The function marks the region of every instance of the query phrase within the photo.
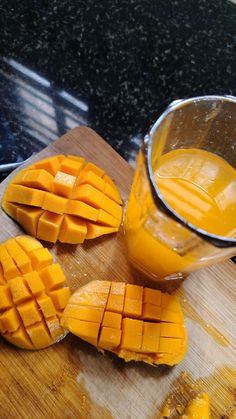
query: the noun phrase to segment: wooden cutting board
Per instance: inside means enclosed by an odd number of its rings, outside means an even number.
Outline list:
[[[153,367],[140,363],[126,363],[109,353],[103,355],[90,345],[75,337],[69,335],[61,342],[47,349],[35,352],[19,350],[0,340],[0,419],[44,418],[129,419],[150,419],[159,418],[164,404],[169,400],[172,405],[185,403],[196,390],[208,390],[212,399],[212,418],[219,418],[232,408],[236,394],[236,365],[235,348],[236,326],[236,267],[230,260],[220,264],[194,273],[188,278],[177,292],[182,300],[189,336],[189,351],[184,361],[174,368],[164,367]],[[125,256],[122,234],[99,238],[77,246],[58,244],[50,247],[66,273],[70,287],[75,289],[93,279],[123,280],[132,282],[140,281],[141,277],[134,277]],[[54,154],[78,154],[102,167],[114,180],[120,189],[123,199],[127,200],[132,180],[133,170],[107,143],[93,131],[85,127],[80,127],[72,130],[30,160],[27,165],[35,161]],[[21,233],[22,229],[1,210],[0,215],[0,241]],[[14,173],[13,172],[0,186],[0,197]],[[180,417],[174,409],[171,418]]]

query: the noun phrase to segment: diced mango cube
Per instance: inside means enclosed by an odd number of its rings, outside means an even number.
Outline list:
[[[12,297],[14,304],[18,304],[30,298],[31,298],[31,294],[25,282],[22,277],[16,277],[14,278],[9,280],[8,283]]]
[[[48,266],[49,265],[51,265],[53,261],[53,258],[51,254],[47,248],[38,248],[40,249],[33,250],[30,255],[33,268],[39,271]]]
[[[88,162],[84,168],[84,174],[85,172],[89,172],[91,171],[97,175],[97,176],[102,177],[104,174],[105,173],[104,170],[103,170],[94,164],[90,162],[89,163]]]
[[[140,320],[130,318],[126,318],[126,317],[122,319],[122,329],[125,333],[130,334],[141,335],[142,337],[143,328],[143,324],[144,322]]]
[[[66,158],[61,162],[60,171],[61,171],[70,175],[74,176],[78,176],[79,173],[83,165],[83,163],[82,161],[78,161],[70,158]]]
[[[53,303],[50,297],[49,297],[45,294],[43,294],[36,298],[36,299],[39,306],[45,318],[52,317],[56,315],[56,311]]]
[[[0,285],[4,285],[6,282],[6,281],[3,274],[3,270],[1,264],[0,265]]]
[[[169,338],[161,337],[160,336],[159,351],[159,352],[168,353],[173,353],[178,352],[181,350],[183,343],[181,339],[172,338],[168,337]]]
[[[5,246],[9,254],[12,258],[20,252],[22,252],[22,250],[21,248],[15,239],[9,239],[5,241]]]
[[[6,249],[7,247],[8,252],[13,259],[17,266],[20,270],[22,273],[26,273],[32,270],[31,262],[29,257],[23,250],[20,246],[15,239],[10,239],[5,242]]]
[[[180,309],[180,304],[177,298],[173,295],[171,295],[164,293],[163,295],[162,293],[161,302],[162,306],[163,306],[167,309],[173,311],[177,311],[177,313]]]
[[[44,211],[42,215],[40,216],[38,224],[37,233],[37,237],[42,240],[49,241],[54,243],[57,241],[59,234],[61,225],[63,221],[63,215],[59,215],[59,214],[47,211]]]
[[[9,255],[9,258],[1,261],[4,274],[4,276],[7,281],[10,279],[20,275],[21,274],[19,270],[11,257]]]
[[[98,215],[97,216],[96,222],[103,225],[113,227],[117,227],[117,229],[119,225],[119,221],[111,215],[105,211],[101,209],[99,210],[97,210]]]
[[[118,231],[118,228],[116,227],[110,227],[104,226],[89,222],[87,222],[87,234],[86,239],[93,239],[101,236],[102,235],[114,233]]]
[[[1,262],[6,259],[9,259],[10,256],[8,251],[7,250],[6,246],[2,244],[1,246],[0,244],[0,260]]]
[[[109,198],[105,195],[103,195],[102,201],[100,204],[101,208],[110,214],[119,221],[119,223],[121,222],[122,214],[122,207],[111,199]]]
[[[124,296],[120,295],[116,295],[110,294],[108,298],[106,309],[107,311],[111,311],[119,313],[121,313],[123,312],[124,302]]]
[[[61,162],[65,157],[62,155],[56,155],[58,156],[53,156],[40,161],[36,162],[33,167],[35,169],[43,169],[50,173],[54,176],[59,169]]]
[[[5,196],[6,201],[15,202],[19,204],[30,205],[30,206],[41,207],[43,203],[45,195],[46,192],[40,190],[27,187],[21,185],[11,184],[7,188]]]
[[[43,248],[42,244],[36,239],[30,236],[22,235],[23,236],[18,236],[17,235],[16,240],[25,251],[29,254],[34,250],[36,250],[42,248]]]
[[[153,289],[148,288],[144,288],[143,299],[144,303],[149,303],[157,306],[161,306],[161,295],[162,295],[161,291]]]
[[[142,312],[142,300],[136,300],[130,299],[125,297],[124,307],[123,312],[124,316],[139,317],[141,316]]]
[[[33,271],[28,273],[23,276],[26,283],[27,283],[28,287],[33,295],[36,295],[44,291],[45,287],[38,273],[39,272]]]
[[[62,224],[61,229],[59,235],[59,241],[63,243],[73,243],[71,244],[83,243],[87,233],[87,226],[85,221],[76,217],[65,215]]]
[[[93,306],[105,308],[107,301],[107,294],[97,293],[81,292],[81,293],[77,295],[76,293],[72,295],[70,301],[74,304],[84,305],[89,306]]]
[[[75,192],[74,199],[85,202],[85,203],[94,207],[95,208],[100,208],[103,198],[103,193],[99,191],[92,186],[87,184],[82,184],[77,188]]]
[[[12,304],[12,299],[10,291],[8,286],[6,285],[1,285],[0,288],[0,310],[4,310],[9,308],[11,307],[13,303]]]
[[[42,209],[49,211],[53,213],[59,214],[61,215],[65,213],[66,211],[67,206],[68,202],[68,199],[54,194],[49,192],[46,192],[45,194],[45,198],[42,204]]]
[[[92,171],[85,171],[83,175],[79,177],[79,185],[84,184],[88,184],[94,187],[98,190],[102,192],[104,191],[105,187],[105,182],[102,178]]]
[[[122,323],[122,334],[120,348],[132,351],[136,351],[139,352],[141,348],[142,344],[142,342],[143,322],[139,320],[136,320],[128,318],[123,318]]]
[[[7,251],[12,258],[20,252],[22,252],[22,249],[14,238],[10,238],[12,239],[8,239],[5,243],[5,247],[7,250]]]
[[[49,191],[52,189],[53,177],[50,173],[43,169],[34,169],[30,170],[25,170],[21,172],[13,179],[13,183],[20,184],[28,187]]]
[[[98,336],[100,327],[99,323],[90,322],[79,320],[73,318],[69,318],[67,322],[67,318],[62,319],[62,326],[68,329],[70,332],[84,340],[96,346],[97,346]]]
[[[66,210],[66,213],[70,215],[76,215],[77,217],[81,217],[88,220],[96,221],[98,216],[98,210],[87,204],[81,201],[69,200],[68,203]]]
[[[67,157],[71,160],[73,160],[79,162],[81,165],[81,167],[84,167],[85,163],[85,159],[82,157],[77,156],[73,155],[68,155]]]
[[[157,353],[159,349],[160,331],[160,324],[156,323],[144,322],[143,325],[143,331],[142,348],[142,352],[153,353]]]
[[[47,328],[43,322],[41,322],[28,327],[27,328],[27,332],[33,344],[36,348],[40,349],[41,347],[44,348],[50,345],[51,345],[52,341],[47,329]]]
[[[14,332],[20,327],[21,323],[20,317],[15,307],[12,307],[4,312],[4,313],[0,315],[0,325],[1,330],[3,333],[8,332]]]
[[[88,293],[95,293],[100,294],[100,293],[104,294],[108,294],[110,290],[111,286],[111,282],[109,281],[102,281],[94,280],[85,285],[82,289],[81,287],[81,291],[85,290]],[[73,296],[72,297],[73,299]]]
[[[175,312],[165,308],[164,308],[162,309],[161,310],[161,315],[160,320],[163,322],[167,322],[180,323],[182,318],[182,316],[180,312],[175,311]]]
[[[125,298],[129,299],[138,300],[142,301],[143,292],[143,288],[144,287],[131,284],[127,284],[126,287],[126,289]]]
[[[39,275],[47,290],[53,290],[58,287],[63,285],[66,281],[66,279],[60,265],[57,263],[58,264],[53,264],[44,268],[44,269],[39,271]]]
[[[107,182],[106,182],[104,190],[104,194],[116,202],[121,205],[122,203],[122,201],[119,193],[115,185],[114,186]]]
[[[69,316],[68,317],[88,322],[101,323],[103,316],[104,310],[103,308],[93,307],[81,306],[72,304],[68,304],[65,310],[65,317]]]
[[[105,311],[102,323],[103,326],[110,328],[117,329],[121,329],[122,314],[121,316],[121,314],[107,311]]]
[[[53,180],[53,192],[62,196],[69,198],[71,195],[75,185],[76,181],[76,177],[66,173],[59,171],[56,174],[55,178]]]
[[[58,289],[49,293],[50,297],[52,300],[56,309],[64,309],[71,295],[70,289],[68,287],[65,287]]]
[[[119,295],[123,296],[125,295],[126,285],[124,282],[111,282],[111,286],[110,290],[111,294],[115,295]]]
[[[32,270],[31,261],[29,257],[22,251],[19,254],[14,256],[14,258],[13,258],[17,266],[22,274],[29,272]]]
[[[112,328],[110,327],[102,327],[98,344],[99,347],[110,350],[118,347],[120,343],[121,339],[121,330]]]
[[[184,332],[182,327],[180,324],[170,323],[161,323],[161,337],[178,338],[182,338],[184,334]]]
[[[32,301],[27,302],[17,306],[17,309],[20,315],[25,327],[32,325],[37,322],[41,321],[42,318],[40,314],[39,313],[36,303],[33,299]]]
[[[144,304],[143,305],[142,318],[145,320],[153,320],[157,321],[161,319],[161,307],[159,307],[155,305],[147,303],[146,303]]]
[[[50,318],[46,318],[45,321],[49,330],[51,336],[54,341],[56,342],[60,340],[64,337],[66,333],[63,329],[60,324],[60,322],[56,316],[54,316]]]
[[[17,220],[17,209],[19,206],[19,204],[14,204],[16,203],[8,202],[3,196],[2,207],[7,214],[12,218],[15,220]]]
[[[17,208],[17,219],[18,223],[22,225],[22,226],[26,232],[35,236],[37,235],[37,231],[38,223],[39,219],[43,212],[43,210],[38,208],[23,205]]]

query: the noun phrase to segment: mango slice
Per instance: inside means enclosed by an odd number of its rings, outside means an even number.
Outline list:
[[[195,398],[190,401],[184,413],[181,417],[183,419],[208,419],[211,417],[210,410],[210,402],[208,394],[204,393],[197,395]]]
[[[103,351],[105,349],[115,353],[126,361],[143,361],[150,364],[163,364],[174,365],[182,360],[187,350],[187,335],[180,303],[175,296],[163,293],[161,291],[121,282],[99,281],[95,280],[80,288],[71,296],[61,318],[61,323],[64,328]]]
[[[102,169],[91,163],[87,163],[82,157],[58,155],[50,157],[35,164],[17,174],[6,189],[2,202],[2,207],[6,213],[21,225],[27,233],[39,239],[55,243],[57,241],[74,244],[83,243],[85,239],[92,239],[102,235],[117,232],[121,223],[122,213],[122,203],[120,195],[115,185]]]
[[[60,318],[62,313],[71,295],[69,287],[64,287],[65,281],[65,276],[59,264],[53,263],[53,258],[48,249],[44,248],[39,241],[29,236],[24,235],[9,239],[0,245],[0,334],[7,340],[18,347],[28,349],[40,349],[49,346],[63,338],[68,333],[61,327]]]

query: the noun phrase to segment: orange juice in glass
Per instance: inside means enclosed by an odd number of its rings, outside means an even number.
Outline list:
[[[236,254],[236,97],[206,96],[197,98],[176,101],[168,107],[145,138],[145,142],[139,153],[132,187],[126,210],[124,225],[125,237],[129,259],[137,269],[155,280],[171,279],[180,280],[196,269],[215,263]]]

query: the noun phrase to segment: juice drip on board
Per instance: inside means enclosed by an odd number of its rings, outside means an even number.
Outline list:
[[[230,343],[229,339],[225,336],[216,328],[212,325],[204,321],[200,315],[193,308],[188,301],[184,298],[182,300],[181,298],[181,303],[183,310],[184,314],[192,320],[196,322],[219,344],[223,346],[226,346],[230,344]]]
[[[178,419],[191,399],[200,393],[205,392],[209,394],[211,401],[211,409],[212,419],[216,418],[219,419],[235,419],[236,415],[236,369],[225,367],[220,369],[214,374],[206,378],[194,379],[192,375],[186,371],[181,372],[180,374],[172,384],[171,391],[163,402],[161,412],[169,412],[169,419]],[[160,419],[160,416],[156,417],[156,419]],[[163,419],[163,413],[161,417]]]

